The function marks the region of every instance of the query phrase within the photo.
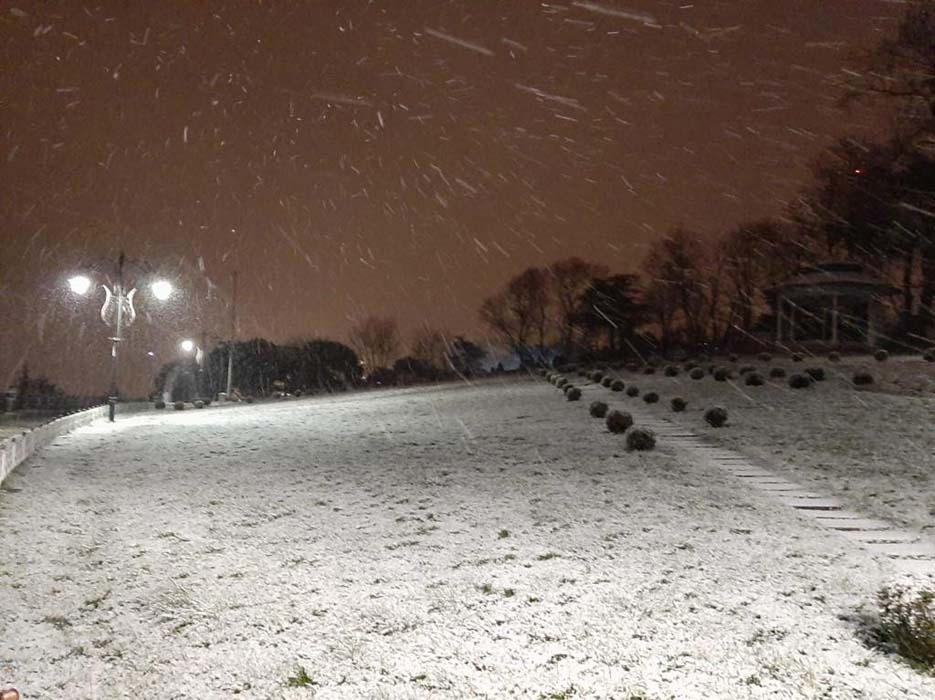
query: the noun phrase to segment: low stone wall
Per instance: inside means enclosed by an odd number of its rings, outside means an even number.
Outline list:
[[[37,427],[30,429],[19,435],[7,439],[0,443],[0,484],[21,463],[29,457],[38,449],[50,443],[54,438],[107,416],[108,412],[108,406],[99,406],[63,416]]]

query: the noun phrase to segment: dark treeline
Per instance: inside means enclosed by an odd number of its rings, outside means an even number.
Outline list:
[[[856,110],[872,100],[890,103],[896,116],[891,134],[880,144],[847,137],[817,156],[813,164],[814,179],[777,219],[743,223],[717,236],[705,236],[681,226],[651,246],[638,275],[614,275],[604,267],[572,257],[542,268],[530,267],[517,275],[481,305],[480,318],[528,364],[554,346],[565,356],[665,353],[675,350],[761,349],[775,323],[768,289],[804,265],[827,261],[856,261],[903,291],[900,300],[890,308],[889,340],[899,347],[928,345],[935,329],[935,68],[935,8],[919,4],[909,8],[896,35],[873,50],[842,86],[848,100]]]

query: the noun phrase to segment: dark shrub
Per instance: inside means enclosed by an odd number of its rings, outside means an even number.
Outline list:
[[[724,382],[733,377],[729,369],[722,367],[718,367],[715,371],[713,376],[716,381]]]
[[[647,375],[650,375],[655,374],[656,370],[655,366],[649,365],[643,368],[643,373]]]
[[[601,380],[601,385],[606,388],[611,388],[614,381],[614,377],[607,375]]]
[[[648,392],[643,395],[643,400],[648,404],[653,404],[659,402],[659,395],[655,392]]]
[[[770,369],[769,376],[772,378],[782,378],[786,377],[786,370],[781,367],[774,367]]]
[[[613,381],[610,387],[614,392],[620,392],[624,390],[625,386],[625,382],[621,379],[618,378]]]
[[[790,376],[788,380],[788,385],[794,389],[801,389],[808,388],[812,385],[813,381],[809,375],[796,373]]]
[[[623,433],[634,424],[632,416],[628,413],[617,410],[613,410],[606,414],[605,422],[609,431],[613,433]]]
[[[828,355],[828,360],[831,362],[836,363],[840,361],[841,357],[839,352],[835,351],[831,351]]]
[[[800,362],[804,359],[802,354],[796,352],[791,355],[791,358],[793,362]]]
[[[824,381],[826,378],[826,374],[824,368],[816,368],[806,368],[805,373],[814,381]]]
[[[929,349],[931,350],[926,350],[923,354],[923,359],[927,362],[935,362],[935,350]]]
[[[576,387],[571,387],[566,393],[566,397],[568,401],[577,401],[581,399],[582,393],[580,389]]]
[[[548,376],[548,370],[545,368],[539,368],[537,372],[538,372],[539,376],[546,377]]]
[[[699,367],[694,367],[689,374],[690,378],[694,380],[700,380],[704,378],[705,372],[703,368]]]
[[[679,368],[674,365],[667,365],[664,370],[664,375],[667,377],[675,377],[679,375]]]
[[[751,372],[745,375],[745,384],[748,386],[760,386],[764,385],[765,381],[762,375],[756,372]]]
[[[676,397],[671,400],[670,405],[673,412],[683,412],[687,408],[687,404],[686,400],[680,397]]]
[[[650,429],[633,426],[626,431],[625,436],[626,449],[632,451],[646,451],[654,449],[656,442],[655,434]]]
[[[886,361],[888,359],[889,355],[888,351],[884,349],[879,349],[874,352],[874,359],[880,362]]]
[[[556,387],[560,389],[564,389],[564,387],[570,383],[568,379],[564,377],[560,377],[557,381],[556,383]]]
[[[935,590],[917,586],[896,585],[882,588],[877,595],[879,621],[876,630],[876,636],[881,643],[905,658],[930,670],[935,670]]]
[[[604,372],[600,370],[594,370],[591,374],[591,380],[597,383],[601,382],[604,376]]]
[[[204,401],[200,400],[196,400],[192,403],[196,409],[202,409],[206,406],[205,405]]]
[[[734,363],[738,362],[739,358],[736,354],[732,353],[728,355],[728,361]]]
[[[173,405],[174,410],[184,410],[185,406],[184,402],[180,401],[176,401]]]
[[[596,418],[604,418],[606,415],[608,410],[608,406],[605,402],[599,401],[595,401],[591,403],[589,410],[590,415]]]
[[[640,391],[638,387],[634,385],[629,385],[625,391],[626,395],[630,397],[635,397],[639,395]]]
[[[713,427],[717,428],[721,427],[726,423],[728,415],[726,409],[719,406],[715,406],[706,410],[704,414],[704,420]]]
[[[855,386],[868,386],[873,384],[874,382],[873,376],[867,372],[856,372],[853,377],[853,382]]]
[[[751,365],[743,365],[739,370],[739,374],[744,375],[751,372],[753,372],[757,369]]]
[[[684,367],[685,371],[690,372],[699,366],[697,362],[693,361],[689,361],[684,364]]]
[[[154,408],[157,409],[161,410],[166,408],[166,404],[164,400],[159,400],[154,403]]]
[[[772,358],[771,354],[768,352],[761,352],[758,356],[759,361],[766,363],[770,362]]]
[[[253,396],[248,396],[244,399],[247,404],[253,404],[255,400]]]

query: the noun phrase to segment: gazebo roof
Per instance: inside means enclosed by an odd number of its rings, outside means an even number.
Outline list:
[[[847,262],[826,262],[803,268],[787,279],[765,290],[770,297],[778,292],[787,296],[801,294],[833,294],[886,295],[899,293],[897,288],[879,279],[859,263]]]

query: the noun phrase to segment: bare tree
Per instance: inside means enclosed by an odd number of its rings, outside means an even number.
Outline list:
[[[587,262],[575,256],[555,263],[549,267],[551,286],[556,306],[559,334],[559,341],[563,352],[566,356],[570,353],[576,316],[581,298],[591,285],[594,279],[606,277],[610,272],[606,267]]]
[[[352,327],[349,336],[350,342],[364,363],[367,371],[372,371],[377,368],[391,366],[399,348],[399,336],[396,321],[390,318],[380,318],[371,316],[363,319]]]
[[[537,343],[540,351],[545,347],[549,304],[549,284],[548,273],[540,268],[530,267],[511,279],[504,290],[484,300],[480,310],[480,318],[486,324],[510,346],[525,362],[530,360],[530,345]]]
[[[426,325],[418,329],[413,336],[410,346],[410,352],[411,356],[425,362],[438,369],[445,369],[447,365],[447,358],[450,334]]]

